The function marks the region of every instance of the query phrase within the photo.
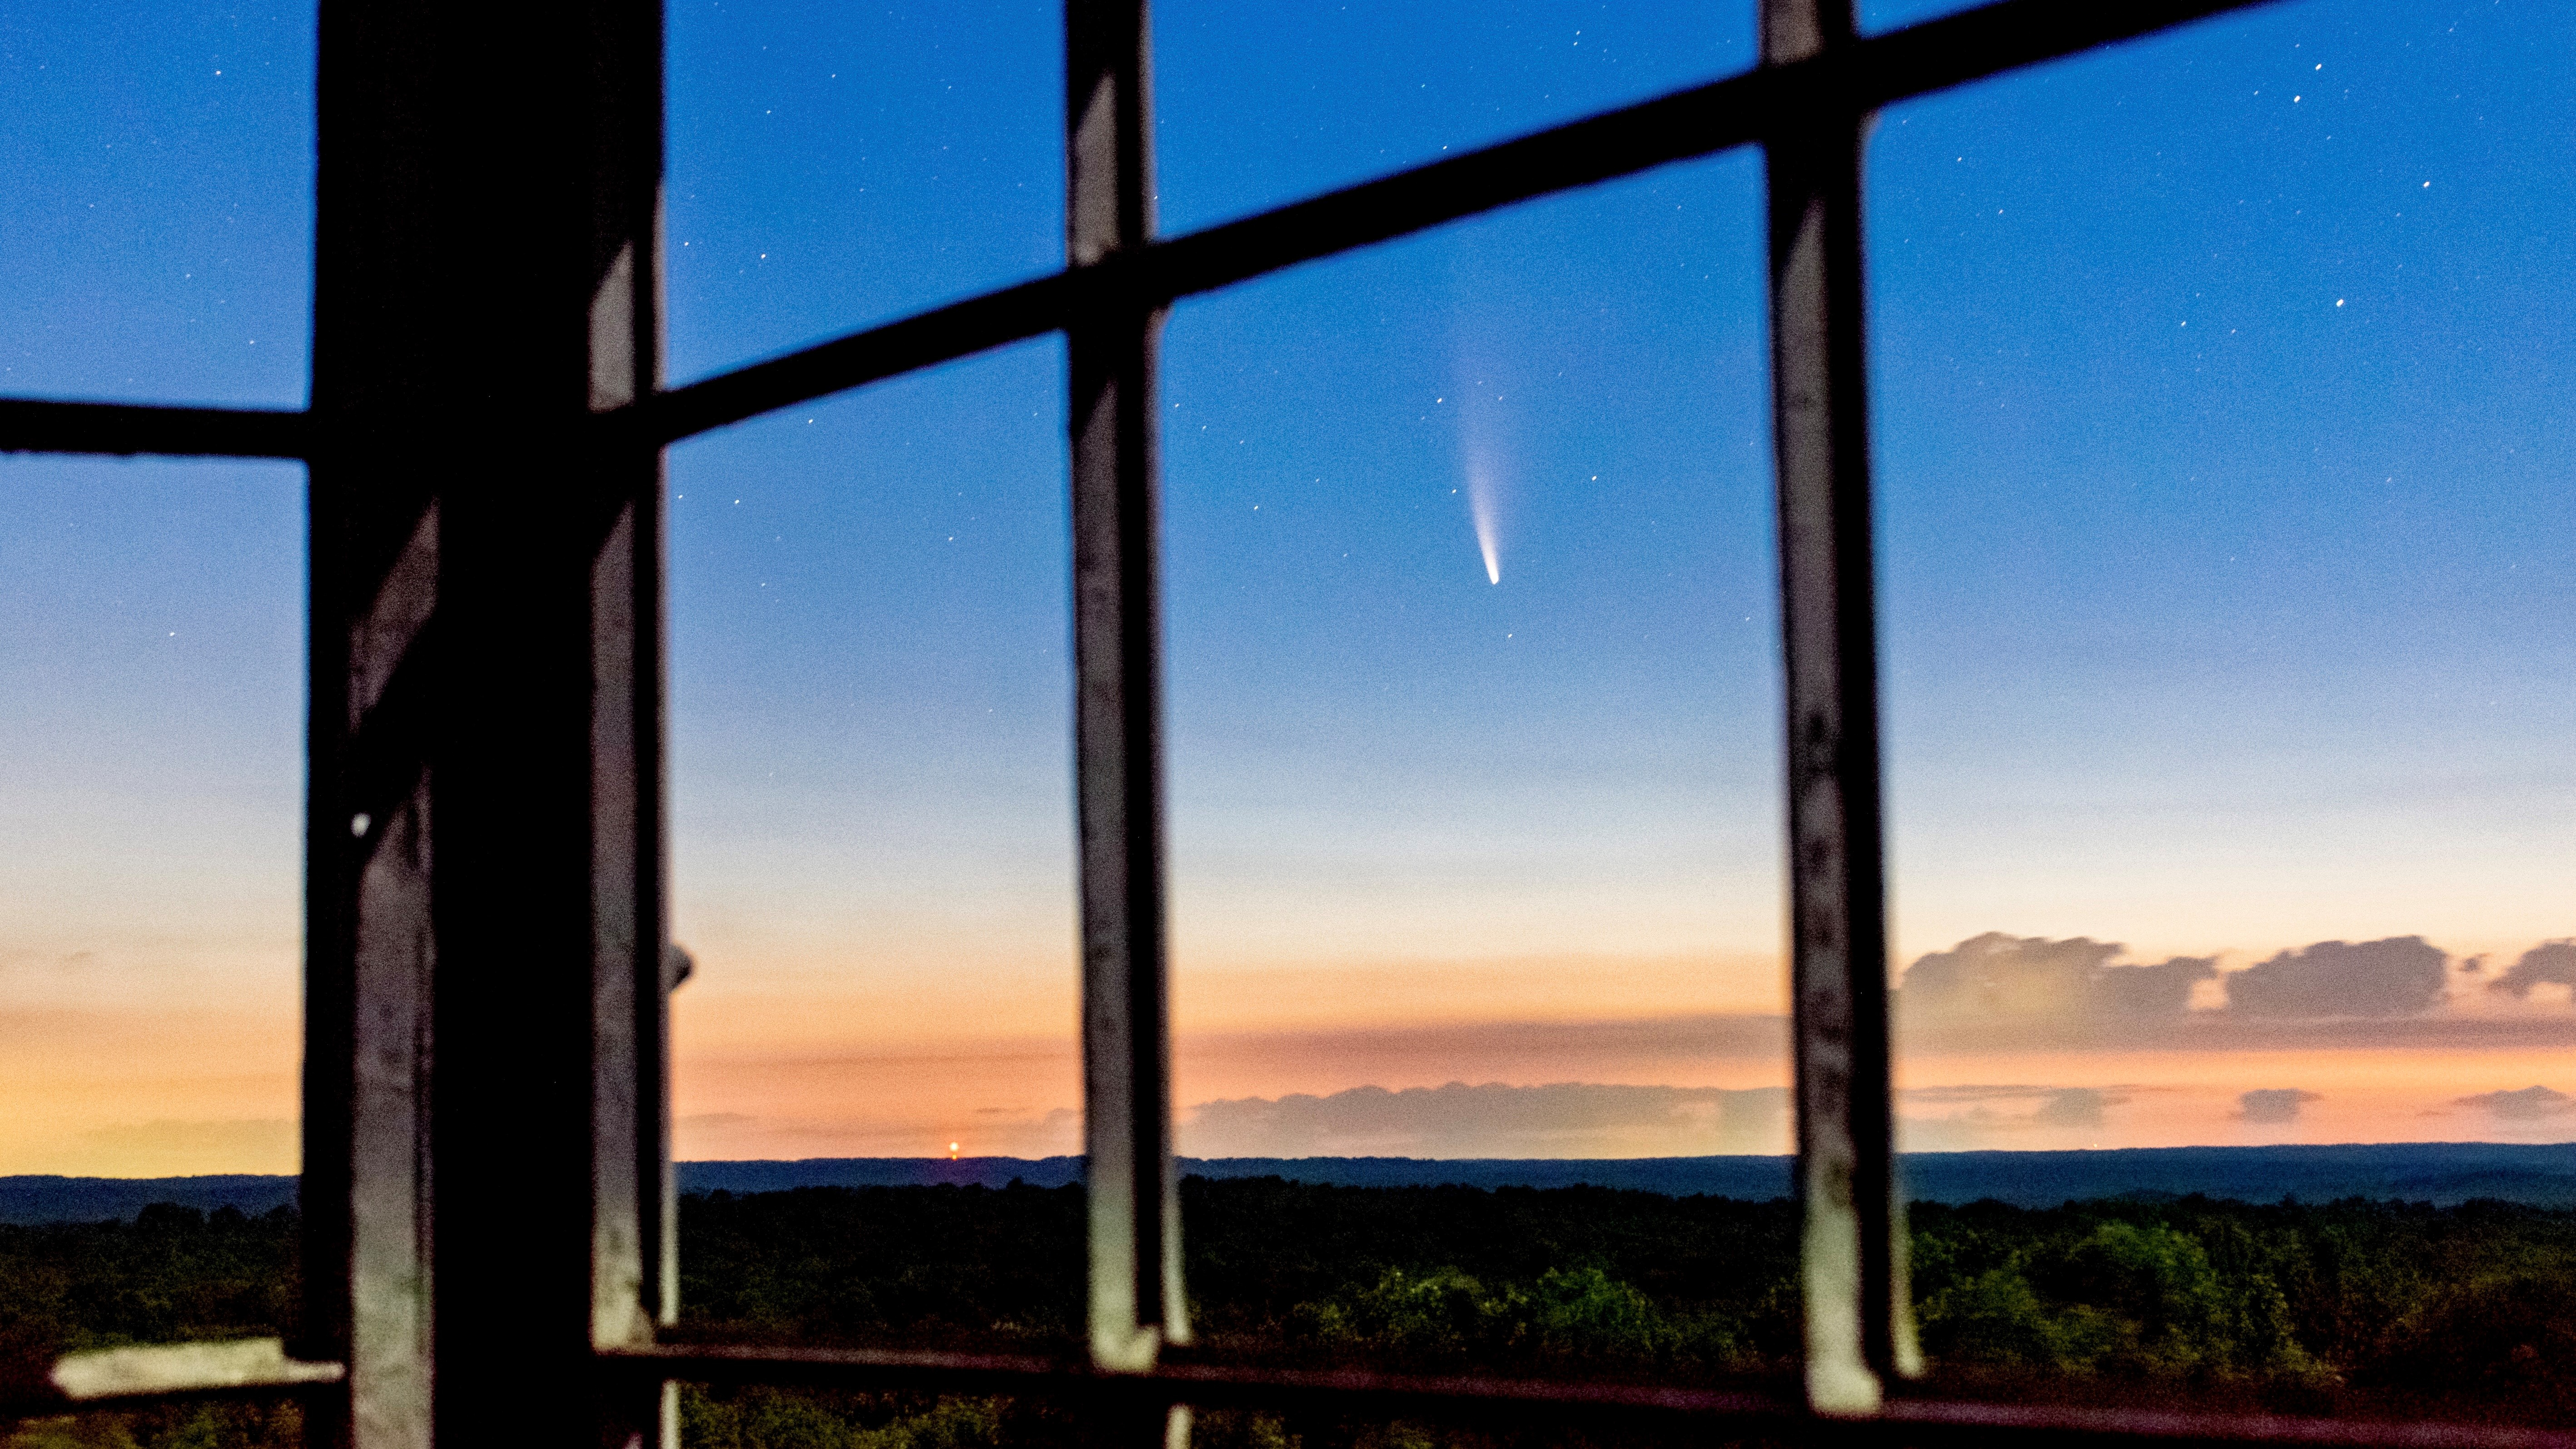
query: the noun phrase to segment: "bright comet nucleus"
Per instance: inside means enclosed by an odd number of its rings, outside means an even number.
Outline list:
[[[1467,489],[1473,526],[1490,584],[1499,584],[1499,543],[1493,483],[1489,469],[1480,466],[1470,469]]]

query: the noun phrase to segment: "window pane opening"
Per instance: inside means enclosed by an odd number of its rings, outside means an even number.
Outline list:
[[[1155,6],[1156,107],[1160,213],[1166,234],[1192,230],[1749,69],[1755,58],[1752,4],[1610,7],[1547,0],[1503,5],[1297,3],[1249,11],[1188,0]]]
[[[1062,23],[1057,7],[1025,0],[930,7],[907,13],[779,0],[716,4],[696,0],[668,5],[667,272],[671,378],[676,384],[1059,268],[1063,260]]]
[[[674,448],[671,459],[674,936],[696,963],[675,1001],[675,1145],[681,1192],[681,1326],[690,1336],[911,1347],[1062,1349],[1081,1328],[1079,985],[1074,891],[1062,348],[1046,341],[785,413]]]
[[[13,766],[0,786],[0,817],[14,846],[0,860],[0,1034],[0,1282],[0,1336],[37,1363],[66,1353],[191,1340],[289,1337],[297,1327],[304,580],[303,472],[298,466],[13,458],[0,463],[0,561],[9,645],[0,676],[12,725]],[[205,1431],[238,1443],[293,1442],[294,1410],[173,1409],[120,1421],[140,1439]]]
[[[1795,1352],[1778,770],[1777,656],[1755,158],[1737,155],[1540,203],[1251,285],[1177,310],[1164,352],[1177,1122],[1198,1353],[1230,1360],[1686,1380],[1784,1367]]]
[[[1947,1391],[2232,1409],[2563,1424],[2572,1404],[2545,1345],[2576,1291],[2556,1264],[2571,1228],[2566,1120],[2569,835],[2567,558],[2542,544],[2570,527],[2563,377],[2576,342],[2550,305],[2564,262],[2564,163],[2544,140],[2567,86],[2529,56],[2567,39],[2565,17],[2359,5],[2252,15],[1888,112],[1875,134],[1872,228],[1886,575],[1890,799],[1905,1133],[1924,1341]]]
[[[12,98],[12,144],[0,170],[0,328],[12,340],[0,363],[0,396],[300,408],[308,396],[313,215],[315,4],[245,6],[16,6],[0,24],[0,67]]]

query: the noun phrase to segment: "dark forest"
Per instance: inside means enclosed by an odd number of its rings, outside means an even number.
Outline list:
[[[2576,1422],[2576,1213],[2481,1202],[2446,1208],[2373,1201],[2265,1205],[2196,1198],[2075,1202],[2053,1209],[1915,1204],[1912,1277],[1931,1378],[1908,1393],[2543,1424]],[[1788,1388],[1797,1342],[1794,1205],[1595,1189],[1366,1188],[1189,1178],[1183,1190],[1196,1345],[1174,1353],[1220,1361]],[[1081,1190],[909,1187],[695,1195],[683,1200],[683,1339],[1077,1353],[1082,1319]],[[284,1333],[295,1301],[295,1217],[161,1206],[131,1222],[0,1228],[0,1373],[27,1374],[60,1352],[120,1344]],[[1072,1425],[1035,1403],[696,1387],[683,1393],[684,1443],[716,1449],[920,1449],[1067,1441]],[[79,1445],[247,1449],[300,1442],[294,1406],[179,1406],[159,1413],[79,1416],[20,1425],[7,1449]],[[1498,1441],[1415,1426],[1298,1423],[1233,1413],[1199,1418],[1201,1448],[1323,1449]]]

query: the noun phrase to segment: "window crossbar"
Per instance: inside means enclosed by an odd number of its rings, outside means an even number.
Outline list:
[[[300,410],[241,409],[0,398],[0,452],[295,459],[308,455],[312,415]]]
[[[1142,1374],[1110,1373],[1032,1356],[728,1346],[658,1346],[602,1350],[597,1369],[607,1379],[1024,1397],[1106,1408],[1160,1409],[1174,1404],[1342,1420],[1432,1419],[1452,1423],[1538,1424],[1779,1436],[1787,1442],[1901,1446],[2014,1443],[2333,1446],[2384,1449],[2576,1449],[2576,1433],[2523,1427],[1893,1398],[1872,1416],[1832,1417],[1816,1414],[1796,1397],[1772,1393],[1474,1376],[1416,1376],[1347,1370],[1303,1370],[1169,1363]]]
[[[1162,305],[1515,204],[1714,154],[1848,115],[2276,0],[2114,0],[2073,6],[2062,0],[2000,0],[1988,5],[1601,113],[1176,237],[1117,251],[1104,259],[947,305],[664,392],[637,410],[651,439],[666,444],[782,408],[1045,334],[1104,298],[1128,305]]]
[[[2309,1446],[2334,1449],[2576,1449],[2576,1433],[2513,1426],[2354,1420],[1896,1399],[1874,1417],[1821,1418],[1790,1397],[1762,1393],[1507,1378],[1409,1376],[1342,1370],[1309,1371],[1166,1364],[1147,1374],[1106,1374],[1037,1356],[725,1346],[658,1346],[602,1350],[595,1360],[599,1376],[629,1388],[678,1381],[725,1387],[757,1385],[967,1395],[1002,1395],[1105,1408],[1160,1409],[1174,1404],[1342,1419],[1426,1418],[1458,1423],[1554,1424],[1795,1436],[1795,1441],[1898,1446],[1949,1443],[2039,1443]],[[290,1363],[282,1372],[248,1376],[222,1369],[192,1374],[172,1364],[151,1383],[50,1384],[44,1389],[0,1395],[0,1422],[72,1414],[144,1409],[176,1403],[240,1401],[346,1393],[339,1364]],[[167,1354],[168,1346],[121,1352]]]
[[[651,442],[665,445],[774,411],[1057,331],[1096,295],[1161,305],[1522,202],[1759,142],[1824,110],[1858,112],[2279,0],[1998,0],[1992,4],[1878,35],[1805,60],[1759,68],[1398,172],[925,311],[678,387],[610,415],[613,429],[641,428]],[[0,452],[303,458],[311,451],[311,413],[0,398]]]

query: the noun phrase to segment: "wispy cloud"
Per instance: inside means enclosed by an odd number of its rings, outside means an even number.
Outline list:
[[[1908,1089],[1898,1093],[1909,1145],[1916,1150],[1967,1149],[2019,1140],[2035,1129],[2098,1129],[2106,1123],[2108,1109],[2128,1104],[2136,1088],[2078,1087],[2024,1084],[1965,1084]]]
[[[2535,1084],[2518,1090],[2499,1090],[2453,1099],[2453,1105],[2484,1111],[2501,1122],[2531,1122],[2562,1115],[2576,1107],[2576,1098],[2541,1085]]]
[[[1784,1150],[1787,1098],[1785,1088],[1729,1089],[1577,1083],[1523,1086],[1453,1082],[1440,1087],[1394,1091],[1367,1085],[1325,1096],[1302,1094],[1198,1103],[1180,1125],[1181,1151],[1198,1157],[1386,1155],[1430,1157],[1565,1157],[1691,1155]]]
[[[1791,1048],[1788,1017],[1779,1014],[1709,1012],[1609,1020],[1491,1020],[1412,1026],[1326,1028],[1313,1030],[1183,1033],[1174,1042],[1178,1054],[1236,1059],[1277,1057],[1298,1061],[1408,1061],[1475,1062],[1508,1060],[1661,1061],[1698,1058],[1785,1061]]]
[[[877,1112],[767,1116],[734,1112],[692,1113],[675,1119],[674,1155],[683,1160],[739,1160],[874,1157],[917,1158],[944,1155],[949,1141],[961,1142],[964,1155],[1038,1158],[1082,1151],[1082,1118],[1078,1110],[973,1109],[942,1116],[919,1110],[918,1104],[894,1102]]]
[[[49,968],[65,971],[81,971],[96,965],[101,961],[100,953],[92,949],[81,949],[69,951],[39,950],[18,946],[0,947],[0,973],[15,971],[31,971]]]
[[[2250,1124],[2281,1125],[2297,1122],[2304,1104],[2322,1099],[2321,1094],[2299,1089],[2254,1089],[2239,1095],[2239,1118]]]

